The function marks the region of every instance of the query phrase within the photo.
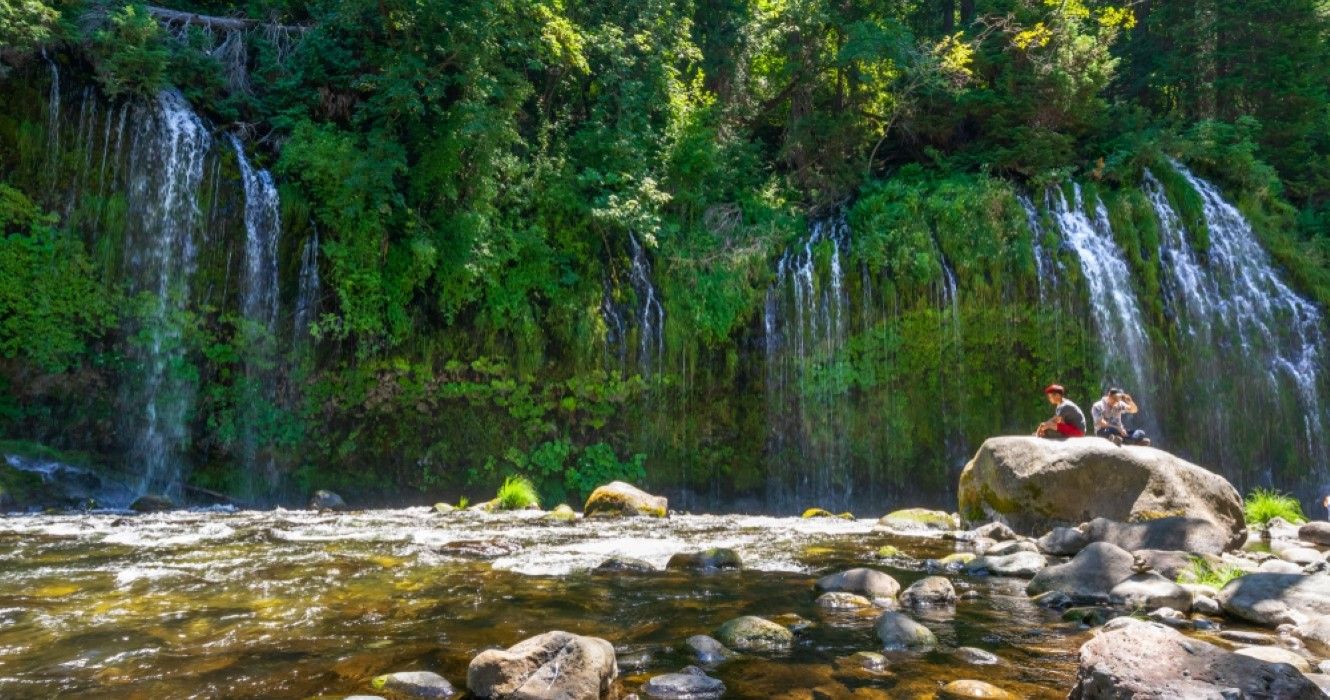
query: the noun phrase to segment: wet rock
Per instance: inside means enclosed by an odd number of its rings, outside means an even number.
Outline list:
[[[999,576],[1006,576],[1027,578],[1032,577],[1047,566],[1047,561],[1044,556],[1035,552],[1022,551],[1007,555],[997,555],[987,554],[972,561],[964,567],[967,573],[977,574],[982,573]]]
[[[780,625],[795,634],[799,634],[815,626],[814,622],[795,613],[780,613],[771,617],[770,621]]]
[[[1217,634],[1220,638],[1238,643],[1252,645],[1272,645],[1278,643],[1278,637],[1271,634],[1247,630],[1222,630]]]
[[[554,509],[542,517],[542,520],[549,522],[566,523],[571,523],[577,521],[577,514],[571,507],[566,504],[560,504]]]
[[[1099,517],[1125,523],[1179,515],[1213,524],[1224,534],[1222,550],[1239,548],[1247,537],[1241,497],[1224,478],[1168,453],[1148,447],[1119,448],[1104,440],[1049,441],[1027,436],[997,437],[986,440],[961,474],[958,493],[961,515],[968,520],[1003,520],[1019,533],[1034,535],[1058,526],[1072,526]],[[1193,550],[1187,547],[1147,544],[1137,548]]]
[[[867,598],[856,594],[845,592],[827,592],[816,598],[815,605],[821,609],[838,611],[871,608],[873,603]]]
[[[957,599],[957,594],[950,580],[940,576],[928,576],[915,582],[900,593],[899,597],[901,604],[913,607],[944,606],[954,605]]]
[[[542,698],[557,698],[569,700],[597,700],[607,693],[618,671],[614,648],[610,643],[600,638],[580,636],[560,631],[553,631],[527,639],[505,650],[493,649],[482,652],[469,663],[466,685],[475,696],[483,698],[509,698],[531,700]]]
[[[935,561],[938,568],[959,570],[976,558],[975,554],[968,552],[955,552]]]
[[[1291,631],[1292,636],[1302,642],[1306,649],[1313,653],[1323,657],[1330,656],[1330,615],[1318,615],[1294,627]]]
[[[668,502],[666,498],[649,494],[625,482],[615,481],[594,490],[588,498],[583,510],[585,517],[624,517],[635,516],[666,517],[668,513]]]
[[[939,691],[939,697],[945,700],[1018,700],[1018,696],[986,682],[975,680],[957,680],[947,684]]]
[[[1121,522],[1104,518],[1096,518],[1078,528],[1085,533],[1088,542],[1109,542],[1131,552],[1145,549],[1182,551],[1191,553],[1217,555],[1241,545],[1233,545],[1233,535],[1230,529],[1200,518],[1176,517],[1165,517],[1143,522]]]
[[[1234,650],[1234,653],[1265,661],[1273,664],[1286,663],[1304,673],[1311,672],[1311,665],[1306,658],[1290,650],[1275,646],[1250,646]]]
[[[129,509],[136,512],[143,513],[153,513],[170,511],[175,509],[176,507],[172,500],[166,496],[160,495],[147,494],[138,497],[130,504]]]
[[[1305,576],[1301,574],[1251,573],[1233,580],[1220,591],[1218,600],[1227,614],[1263,625],[1274,626],[1286,622],[1299,624],[1314,616],[1330,614],[1330,576],[1324,575]]]
[[[836,514],[821,508],[809,508],[802,513],[801,518],[805,519],[822,518],[836,518],[846,520],[854,520],[854,514],[847,512]]]
[[[955,650],[955,657],[962,662],[974,665],[994,665],[998,664],[1000,660],[998,656],[988,651],[973,647],[960,647]]]
[[[1017,538],[1017,534],[1006,524],[998,521],[994,521],[974,528],[972,532],[976,538],[986,538],[1000,542],[1014,540]]]
[[[514,554],[521,551],[521,546],[511,541],[495,538],[484,540],[460,540],[441,544],[435,550],[441,554],[468,558],[491,559]]]
[[[947,531],[960,529],[959,520],[954,516],[945,512],[918,508],[910,508],[891,512],[879,519],[879,524],[889,529],[903,531]]]
[[[690,665],[678,673],[673,673],[652,677],[641,689],[648,697],[660,700],[713,700],[723,697],[727,688],[721,680],[709,676],[701,669]]]
[[[1045,554],[1056,556],[1072,556],[1088,545],[1089,541],[1084,532],[1077,528],[1064,526],[1054,528],[1036,540],[1036,546]]]
[[[860,651],[851,656],[852,661],[860,668],[875,673],[880,673],[886,670],[889,665],[889,661],[885,655],[876,652]]]
[[[742,562],[738,554],[734,550],[723,548],[712,548],[699,552],[677,553],[670,558],[666,566],[667,569],[703,570],[742,569]]]
[[[653,572],[658,570],[654,565],[646,561],[629,557],[613,556],[599,564],[592,572],[597,573],[642,573]]]
[[[1296,546],[1285,548],[1279,551],[1277,556],[1284,561],[1290,562],[1300,567],[1319,562],[1324,561],[1325,557],[1322,553],[1313,548]]]
[[[1314,544],[1324,546],[1330,546],[1330,522],[1322,521],[1313,521],[1302,525],[1298,530],[1297,539]]]
[[[900,584],[888,574],[873,569],[856,568],[820,578],[816,584],[817,589],[824,591],[841,591],[862,594],[870,598],[894,598],[900,591]]]
[[[1043,569],[1031,580],[1026,589],[1028,594],[1037,595],[1050,591],[1060,591],[1076,602],[1093,602],[1106,601],[1113,588],[1134,573],[1134,559],[1131,554],[1110,543],[1097,542],[1089,545],[1068,562]]]
[[[916,622],[902,613],[891,611],[882,614],[875,624],[875,632],[886,650],[925,649],[934,647],[938,644],[935,635],[926,627]]]
[[[1100,607],[1089,606],[1073,607],[1065,610],[1062,616],[1063,621],[1070,622],[1089,627],[1096,627],[1105,624],[1110,618],[1110,611]]]
[[[318,490],[312,496],[307,507],[311,510],[320,511],[344,511],[348,509],[347,505],[340,495],[328,490]]]
[[[412,671],[392,673],[376,677],[371,681],[371,685],[375,690],[386,691],[399,695],[414,698],[449,698],[457,692],[449,681],[436,673],[424,671]]]
[[[895,558],[900,558],[905,556],[903,552],[898,547],[891,545],[884,545],[877,550],[877,557],[886,559]]]
[[[758,616],[743,616],[724,623],[716,632],[716,638],[725,646],[736,650],[750,652],[787,653],[793,646],[793,632],[784,626]]]
[[[1032,602],[1041,607],[1052,609],[1063,609],[1071,606],[1075,603],[1070,596],[1062,591],[1058,590],[1050,590],[1036,595],[1032,598]]]
[[[1038,545],[1033,540],[1008,540],[1008,541],[997,543],[987,548],[984,553],[985,556],[1007,556],[1023,552],[1038,553],[1039,551]]]
[[[1133,575],[1114,586],[1109,593],[1110,602],[1115,605],[1134,610],[1152,610],[1156,608],[1166,607],[1186,612],[1191,609],[1192,595],[1179,585],[1156,573],[1151,572]]]
[[[1127,618],[1118,618],[1105,625],[1101,632],[1081,647],[1076,681],[1068,700],[1100,700],[1138,698],[1156,700],[1189,700],[1195,698],[1280,698],[1284,700],[1309,700],[1323,697],[1320,690],[1293,667],[1268,662],[1229,652],[1209,643],[1187,637],[1164,625]]]
[[[735,653],[714,638],[706,635],[695,635],[688,638],[685,643],[697,661],[706,665],[713,665],[721,663],[734,657]]]

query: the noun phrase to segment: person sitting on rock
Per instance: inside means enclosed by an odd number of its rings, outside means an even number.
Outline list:
[[[1130,395],[1118,388],[1110,388],[1102,398],[1092,405],[1092,417],[1097,435],[1110,440],[1117,445],[1130,444],[1149,446],[1151,442],[1142,430],[1127,430],[1123,422],[1123,414],[1136,414],[1140,410]]]
[[[1074,437],[1084,437],[1086,425],[1084,414],[1076,404],[1065,398],[1066,391],[1063,386],[1056,384],[1046,387],[1044,391],[1049,401],[1055,408],[1054,417],[1040,424],[1035,432],[1036,436],[1059,440]]]

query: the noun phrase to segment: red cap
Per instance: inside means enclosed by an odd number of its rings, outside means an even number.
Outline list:
[[[1060,394],[1065,395],[1066,391],[1062,385],[1058,384],[1051,384],[1044,389],[1044,393],[1047,394],[1056,393]]]

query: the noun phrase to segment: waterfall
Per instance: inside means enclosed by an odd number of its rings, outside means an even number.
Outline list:
[[[298,275],[298,288],[294,314],[294,338],[303,338],[309,331],[317,316],[321,283],[318,264],[320,246],[318,233],[316,228],[305,243],[301,256],[301,262]]]
[[[1102,355],[1103,381],[1121,386],[1129,391],[1141,406],[1147,417],[1151,416],[1153,391],[1152,348],[1142,320],[1143,315],[1132,285],[1131,270],[1120,248],[1113,238],[1106,208],[1102,201],[1096,201],[1093,218],[1086,213],[1081,188],[1075,184],[1071,199],[1054,195],[1052,205],[1052,212],[1062,238],[1077,256],[1089,293],[1089,304]],[[1147,430],[1154,427],[1154,421],[1146,417]]]
[[[281,231],[280,218],[280,205],[277,190],[268,170],[255,170],[247,158],[242,143],[235,134],[227,134],[235,153],[242,178],[245,198],[244,221],[246,233],[245,246],[245,269],[242,288],[241,310],[245,318],[258,324],[270,331],[274,329],[278,308],[278,277],[277,246]]]
[[[153,102],[139,108],[127,158],[129,163],[128,222],[125,239],[131,289],[148,297],[138,341],[130,351],[142,368],[142,386],[134,408],[142,413],[132,416],[137,432],[131,451],[131,460],[141,468],[141,492],[177,493],[182,485],[181,454],[189,439],[188,422],[193,404],[194,382],[184,357],[183,339],[178,314],[186,308],[196,253],[195,237],[199,214],[197,195],[211,139],[207,128],[178,91],[162,91]]]
[[[633,294],[635,305],[631,307],[615,299],[616,286],[609,276],[605,278],[600,310],[601,317],[606,327],[606,347],[615,354],[621,369],[627,369],[630,343],[630,326],[635,326],[637,335],[635,347],[637,371],[644,376],[650,376],[657,371],[664,357],[664,333],[665,313],[659,291],[655,284],[650,258],[635,234],[630,233],[628,237],[629,269],[627,283]]]
[[[839,366],[848,336],[850,306],[842,263],[849,250],[849,227],[842,211],[833,216],[814,221],[802,243],[786,251],[778,263],[774,279],[766,294],[763,317],[768,434],[766,447],[768,506],[787,509],[816,505],[834,510],[848,507],[853,497],[850,423],[848,416],[847,386]]]
[[[1223,465],[1229,474],[1250,468],[1249,460],[1266,462],[1289,453],[1289,438],[1305,446],[1292,452],[1321,469],[1325,463],[1324,415],[1321,402],[1321,313],[1312,303],[1299,296],[1283,281],[1246,218],[1212,186],[1175,161],[1172,166],[1199,196],[1209,237],[1208,246],[1198,251],[1194,231],[1189,231],[1168,199],[1162,184],[1152,173],[1145,172],[1143,187],[1160,223],[1160,247],[1166,302],[1180,329],[1178,356],[1188,396],[1211,409],[1197,411],[1208,423],[1196,427],[1192,442],[1208,463]]]
[[[1046,233],[1041,222],[1038,212],[1031,198],[1025,194],[1018,194],[1017,199],[1024,212],[1032,238],[1032,245],[1037,282],[1037,289],[1040,302],[1045,303],[1056,292],[1060,282],[1061,268],[1052,252],[1045,249],[1044,240]]]

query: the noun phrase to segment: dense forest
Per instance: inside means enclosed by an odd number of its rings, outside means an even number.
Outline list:
[[[580,499],[597,484],[620,477],[667,491],[681,507],[873,507],[904,500],[948,505],[958,469],[987,435],[1028,431],[1049,412],[1039,389],[1059,380],[1085,408],[1111,380],[1135,392],[1161,445],[1220,470],[1242,488],[1266,484],[1309,496],[1326,483],[1320,309],[1330,302],[1330,7],[1321,0],[646,0],[635,2],[548,0],[216,0],[162,5],[5,0],[0,15],[0,428],[7,452],[51,453],[131,476],[152,492],[200,487],[267,504],[331,487],[363,502],[488,493],[509,473],[530,476],[548,503]],[[1247,317],[1250,295],[1206,319],[1241,318],[1233,335],[1205,335],[1187,304],[1228,294],[1192,290],[1177,273],[1192,254],[1203,273],[1248,226],[1260,244],[1237,261],[1277,269],[1259,298],[1283,303]],[[1124,265],[1101,276],[1086,267],[1078,222],[1100,227]],[[185,231],[180,251],[144,232]],[[264,248],[252,244],[264,225],[278,233]]]

